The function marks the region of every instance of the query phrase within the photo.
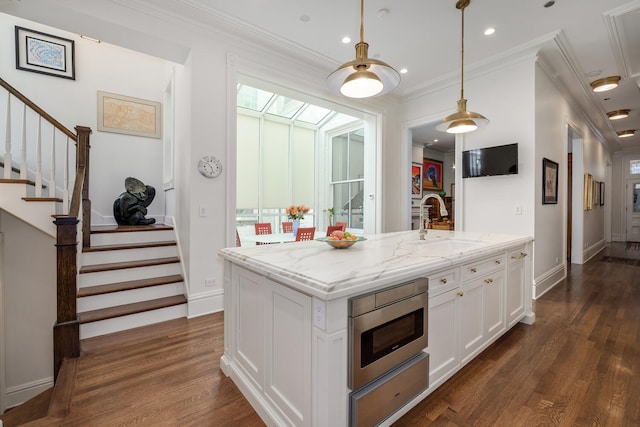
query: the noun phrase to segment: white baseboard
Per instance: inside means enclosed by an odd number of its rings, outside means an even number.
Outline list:
[[[584,250],[583,255],[584,262],[582,263],[586,263],[600,252],[605,249],[606,241],[603,239],[599,241],[590,246]]]
[[[537,299],[560,282],[560,281],[566,277],[566,264],[563,263],[553,268],[542,275],[534,279],[533,290],[533,299]]]
[[[626,240],[626,235],[624,234],[612,234],[611,237],[611,241],[614,242],[625,242]]]
[[[50,377],[11,387],[7,387],[6,402],[6,409],[12,408],[18,406],[45,391],[53,387],[54,382],[52,377]]]
[[[188,318],[192,318],[221,311],[224,309],[224,291],[221,289],[217,289],[210,292],[192,295],[188,295]]]

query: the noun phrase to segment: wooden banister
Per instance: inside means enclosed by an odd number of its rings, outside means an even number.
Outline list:
[[[57,216],[54,221],[57,230],[56,241],[57,275],[56,283],[57,289],[56,305],[57,309],[56,322],[53,328],[54,348],[54,380],[56,379],[62,362],[65,358],[74,358],[79,356],[80,351],[79,324],[76,305],[77,291],[77,258],[78,244],[77,237],[79,218],[82,213],[82,226],[83,246],[90,247],[91,209],[91,202],[89,198],[89,157],[91,128],[83,126],[75,126],[76,134],[65,127],[24,95],[0,78],[0,85],[15,97],[51,124],[70,139],[76,142],[76,172],[69,210],[66,214]]]
[[[1,78],[0,79],[0,86],[4,87],[6,90],[34,111],[64,134],[71,139],[76,140],[77,136],[70,130],[61,124],[51,116],[33,102],[27,98],[20,92],[14,88]]]

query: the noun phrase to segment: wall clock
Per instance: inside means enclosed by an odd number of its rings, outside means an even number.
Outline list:
[[[213,156],[204,156],[199,160],[198,167],[198,171],[205,177],[210,178],[214,178],[220,175],[222,171],[222,162]]]

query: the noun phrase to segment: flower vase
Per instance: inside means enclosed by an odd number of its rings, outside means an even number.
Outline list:
[[[298,229],[300,225],[300,220],[294,220],[292,221],[293,231],[293,235],[296,236],[297,234]]]

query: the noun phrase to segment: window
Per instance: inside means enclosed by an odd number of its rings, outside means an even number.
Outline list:
[[[335,212],[334,221],[347,222],[347,227],[352,228],[363,229],[364,219],[364,128],[359,129],[342,134],[333,137],[331,145],[332,171],[331,182],[333,197],[333,205]]]
[[[303,226],[319,226],[316,216],[331,206],[315,206],[328,203],[320,201],[319,192],[326,194],[330,185],[327,177],[318,178],[317,172],[319,159],[332,162],[320,153],[316,144],[331,145],[321,140],[327,132],[340,126],[352,126],[363,121],[354,117],[267,91],[240,84],[237,91],[237,171],[236,226],[242,242],[251,245],[251,238],[254,234],[254,224],[258,222],[270,222],[274,233],[282,232],[282,222],[287,221],[286,207],[292,204],[309,206],[311,209],[302,222]],[[335,151],[339,178],[330,184],[337,186],[333,198],[343,216],[336,216],[337,221],[346,221],[350,224],[362,224],[363,162],[363,131],[349,132],[344,135],[344,142],[338,137]]]
[[[631,160],[630,163],[630,174],[632,175],[636,175],[640,174],[640,160]]]

